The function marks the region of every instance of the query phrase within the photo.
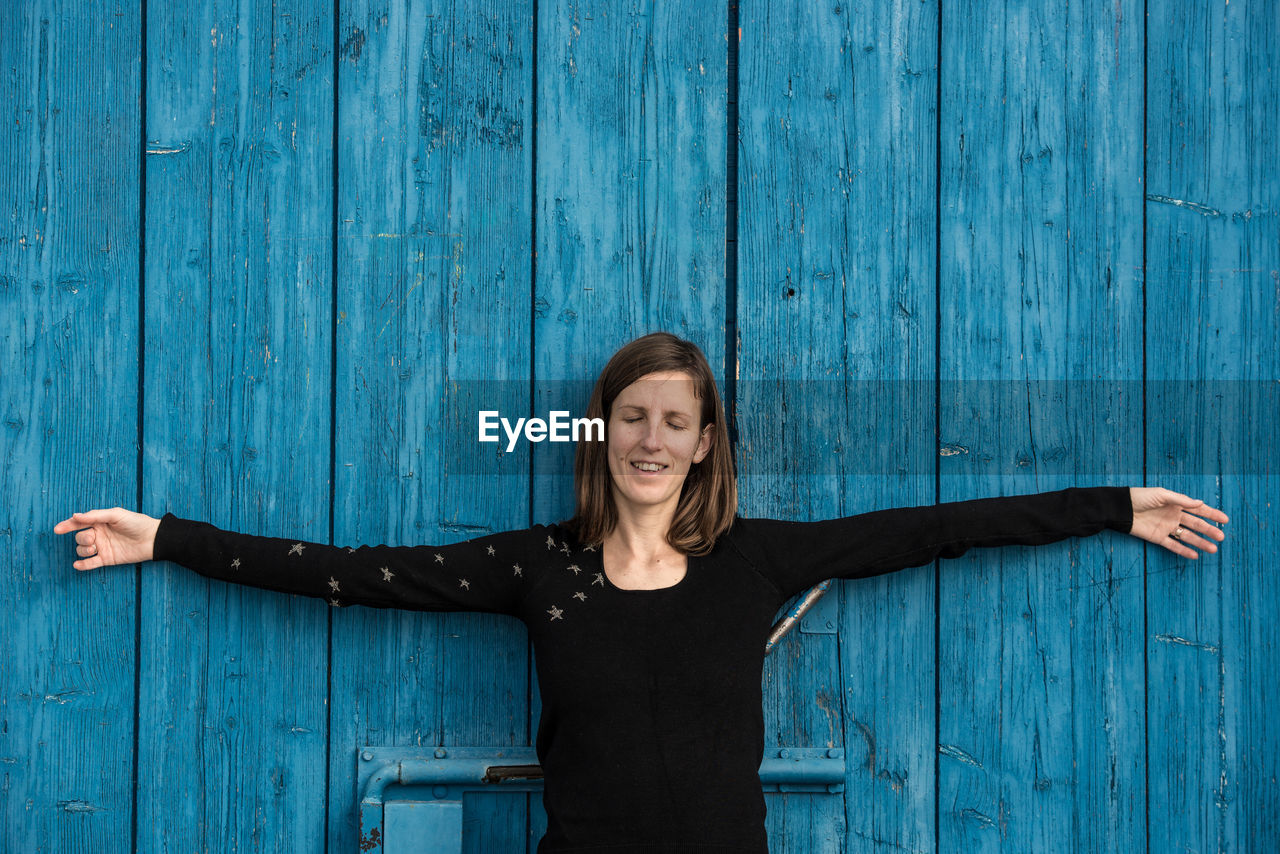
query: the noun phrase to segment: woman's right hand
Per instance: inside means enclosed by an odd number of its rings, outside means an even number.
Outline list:
[[[77,553],[84,559],[73,562],[73,567],[78,570],[89,570],[105,566],[136,563],[153,559],[155,536],[159,526],[159,519],[116,507],[108,509],[97,509],[72,515],[55,526],[54,533],[63,534],[76,531]]]

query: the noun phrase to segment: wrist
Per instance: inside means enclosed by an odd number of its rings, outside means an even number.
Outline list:
[[[150,561],[155,559],[157,539],[161,520],[153,517],[147,517],[147,524],[149,528],[149,532],[146,536],[146,545],[144,549],[144,555],[142,559],[145,561]]]

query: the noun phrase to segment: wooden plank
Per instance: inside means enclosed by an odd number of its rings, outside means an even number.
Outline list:
[[[1141,437],[1141,410],[1123,392],[1142,376],[1141,312],[1142,7],[1127,0],[1116,5],[943,6],[941,94],[940,440],[951,452],[941,456],[941,501],[1135,480],[1123,467],[1123,450]],[[1106,534],[1042,547],[981,551],[941,566],[939,580],[938,849],[967,851],[1144,850],[1144,752],[1141,553],[1133,542]]]
[[[934,216],[936,6],[901,2],[822,6],[752,2],[741,6],[739,193],[739,450],[744,515],[821,519],[933,500]],[[869,850],[883,845],[913,851],[933,845],[933,741],[933,571],[928,567],[865,582],[840,582],[826,596],[845,596],[838,636],[793,632],[766,663],[766,743],[846,747],[845,795],[770,795],[770,845],[780,851]]]
[[[724,314],[726,46],[724,5],[711,2],[641,6],[595,1],[560,0],[538,8],[536,266],[533,330],[536,410],[566,409],[579,416],[585,412],[592,384],[612,353],[629,339],[664,329],[699,344],[718,378],[726,375]],[[534,449],[533,515],[539,521],[566,519],[573,514],[573,447],[540,445]],[[531,815],[531,841],[545,831],[545,814]],[[535,694],[530,727],[535,726],[542,709]]]
[[[0,486],[0,604],[6,615],[0,624],[0,766],[3,770],[0,837],[11,850],[88,851],[126,845],[131,833],[136,633],[136,573],[129,568],[77,574],[74,538],[52,534],[53,524],[79,510],[136,503],[138,287],[139,13],[137,8],[31,2],[0,12],[0,51],[5,77],[0,150],[0,188],[5,226],[0,233]]]
[[[1194,562],[1149,547],[1147,612],[1150,850],[1275,850],[1280,844],[1280,758],[1279,686],[1275,677],[1280,635],[1275,619],[1280,592],[1271,558],[1280,543],[1273,510],[1277,485],[1275,455],[1280,432],[1275,390],[1280,368],[1275,350],[1280,324],[1275,310],[1280,268],[1280,147],[1273,129],[1280,106],[1280,79],[1276,71],[1280,8],[1273,3],[1190,2],[1150,9],[1148,38],[1147,337],[1148,468],[1151,484],[1167,486],[1222,508],[1231,519],[1222,551]]]
[[[584,411],[591,384],[613,351],[632,338],[662,328],[697,342],[718,374],[723,367],[725,38],[722,7],[706,2],[680,8],[622,8],[606,3],[561,2],[539,12],[538,262],[535,299],[536,373],[540,394],[585,394],[572,411]],[[553,478],[535,505],[551,515],[572,514],[572,448],[538,448],[534,472]],[[541,385],[572,380],[585,383],[566,391]]]
[[[312,4],[263,2],[228,7],[211,1],[192,7],[152,6],[147,19],[146,332],[144,506],[250,533],[328,541],[330,409],[332,82],[326,54],[334,32],[329,9]],[[175,566],[143,573],[138,815],[139,850],[324,850],[327,606],[322,602],[208,581]]]
[[[342,7],[339,28],[338,352],[335,535],[341,543],[445,543],[529,525],[528,452],[501,455],[476,441],[477,410],[494,408],[512,417],[529,413],[530,263],[529,247],[533,120],[532,4],[419,2],[389,7],[359,1]],[[527,630],[517,620],[503,615],[413,613],[354,608],[334,615],[329,830],[332,851],[356,851],[357,749],[365,745],[526,745],[529,702]],[[466,851],[516,851],[525,849],[527,796],[467,795],[464,840]]]

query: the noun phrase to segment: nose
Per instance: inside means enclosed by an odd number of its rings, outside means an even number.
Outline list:
[[[661,449],[661,422],[651,420],[643,438],[642,445],[646,450],[655,451]]]

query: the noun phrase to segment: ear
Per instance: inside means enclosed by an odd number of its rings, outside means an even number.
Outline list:
[[[702,431],[699,444],[693,458],[693,463],[699,463],[706,457],[710,450],[714,439],[713,424],[707,424]]]

